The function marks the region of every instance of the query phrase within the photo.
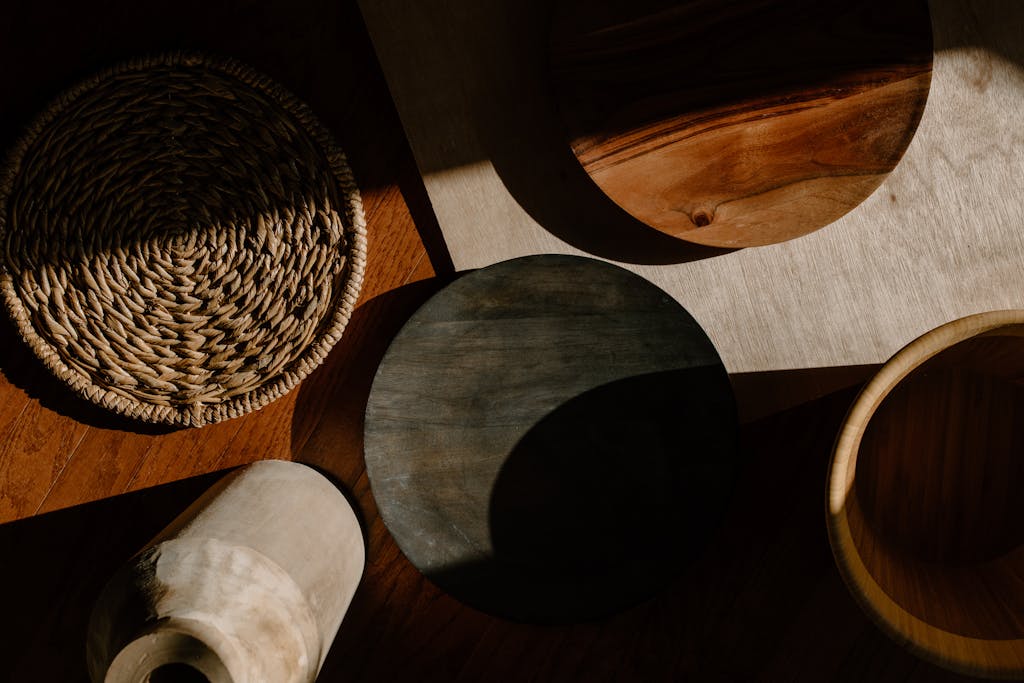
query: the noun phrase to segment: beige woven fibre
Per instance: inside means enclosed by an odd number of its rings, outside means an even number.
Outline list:
[[[124,63],[84,82],[59,98],[36,120],[12,152],[0,183],[0,287],[8,310],[25,340],[46,366],[81,395],[113,411],[150,422],[196,426],[245,414],[283,395],[320,364],[341,335],[355,307],[366,264],[365,225],[360,196],[344,156],[306,107],[266,78],[237,63],[191,55],[172,55]]]

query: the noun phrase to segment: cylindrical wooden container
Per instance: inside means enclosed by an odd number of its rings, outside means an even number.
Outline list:
[[[962,318],[927,333],[897,353],[862,391],[847,417],[834,450],[829,483],[828,518],[831,543],[841,573],[858,601],[886,632],[924,658],[960,672],[993,678],[1024,678],[1024,478],[1024,311],[996,311]]]
[[[213,683],[312,683],[317,675],[355,591],[364,566],[364,541],[358,520],[341,492],[322,476],[304,465],[280,461],[261,461],[227,476],[184,512],[109,582],[93,610],[88,643],[88,665],[93,683],[143,683],[165,681],[193,681]]]

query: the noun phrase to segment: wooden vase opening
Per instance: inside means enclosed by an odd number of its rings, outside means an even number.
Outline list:
[[[209,679],[202,673],[196,669],[186,664],[168,664],[155,669],[149,676],[148,683],[210,683]]]
[[[1024,495],[1024,333],[1024,311],[999,311],[962,318],[929,332],[895,355],[861,393],[847,417],[833,454],[829,496],[829,533],[839,569],[856,597],[885,630],[921,655],[941,665],[969,674],[1000,678],[1024,678]]]
[[[197,623],[172,619],[156,625],[148,631],[129,641],[113,659],[103,679],[104,683],[236,683],[218,651],[230,652],[234,644],[219,631]]]

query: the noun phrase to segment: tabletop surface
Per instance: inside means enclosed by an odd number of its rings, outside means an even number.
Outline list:
[[[364,578],[324,666],[320,681],[637,680],[762,681],[964,681],[919,661],[892,643],[863,616],[834,568],[824,525],[825,476],[832,440],[856,390],[828,391],[860,380],[857,372],[836,378],[807,370],[743,377],[745,385],[776,399],[798,384],[815,387],[816,399],[744,425],[739,439],[744,468],[723,524],[704,554],[656,598],[614,617],[574,626],[529,626],[487,616],[441,592],[405,559],[381,521],[367,480],[363,458],[363,417],[373,376],[389,342],[417,307],[453,278],[453,269],[355,2],[322,0],[212,3],[193,1],[63,3],[17,1],[0,12],[4,97],[0,113],[0,145],[8,148],[22,127],[58,91],[99,68],[133,55],[185,47],[234,56],[280,81],[310,105],[344,146],[363,192],[369,231],[369,263],[360,304],[344,336],[323,365],[291,393],[254,414],[203,428],[169,431],[121,420],[76,398],[35,360],[5,317],[0,325],[0,592],[7,616],[0,628],[0,680],[86,682],[84,646],[88,613],[101,586],[113,572],[226,470],[263,458],[293,459],[317,467],[350,495],[367,530],[368,558]]]

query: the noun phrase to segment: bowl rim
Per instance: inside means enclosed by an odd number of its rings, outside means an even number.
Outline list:
[[[850,493],[856,468],[857,452],[868,423],[882,402],[901,381],[922,364],[955,344],[1008,327],[1024,325],[1024,309],[1008,309],[974,314],[949,322],[922,335],[896,353],[861,390],[845,417],[832,452],[828,476],[827,507],[828,535],[834,558],[844,582],[861,607],[883,631],[921,657],[939,665],[966,674],[991,678],[1019,678],[1024,676],[1024,638],[996,640],[968,637],[941,629],[918,618],[895,602],[875,580],[863,562],[853,539],[847,514],[846,500]]]

